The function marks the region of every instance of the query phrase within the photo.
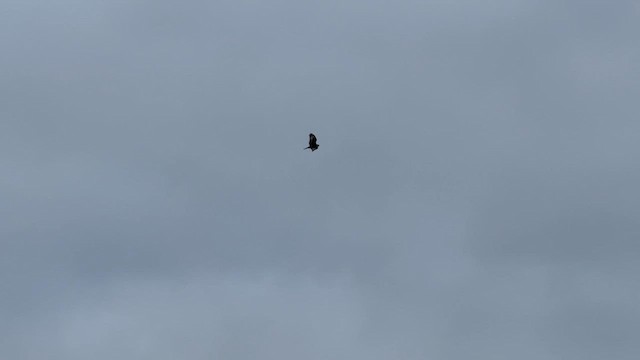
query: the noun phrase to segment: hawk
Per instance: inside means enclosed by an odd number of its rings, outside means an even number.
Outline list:
[[[317,145],[317,140],[316,136],[312,133],[310,133],[309,136],[309,146],[303,149],[311,149],[312,152],[318,149],[319,145],[318,143]]]

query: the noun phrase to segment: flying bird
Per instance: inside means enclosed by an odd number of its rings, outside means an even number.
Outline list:
[[[318,143],[317,145],[317,140],[316,136],[312,133],[310,133],[309,136],[309,146],[303,149],[311,149],[312,152],[318,149],[319,145]]]

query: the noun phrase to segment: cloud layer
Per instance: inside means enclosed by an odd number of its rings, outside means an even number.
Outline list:
[[[533,1],[332,1],[316,3],[293,1],[112,1],[10,2],[0,16],[4,42],[0,62],[0,293],[0,357],[8,359],[427,359],[638,359],[640,326],[640,244],[638,113],[640,8],[636,2]],[[303,152],[309,131],[318,135],[319,152]]]

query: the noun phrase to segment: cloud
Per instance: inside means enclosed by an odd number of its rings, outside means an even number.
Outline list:
[[[0,88],[0,224],[1,356],[8,358],[243,358],[462,359],[602,358],[635,359],[640,351],[630,335],[637,332],[637,307],[638,204],[637,85],[634,2],[610,4],[541,1],[443,2],[336,1],[312,4],[286,1],[218,1],[101,3],[84,1],[12,3],[0,18],[5,35]],[[322,147],[312,154],[302,151],[312,130]]]

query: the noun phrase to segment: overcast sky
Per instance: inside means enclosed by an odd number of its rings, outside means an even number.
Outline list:
[[[332,0],[315,2],[295,0],[130,0],[3,0],[0,10],[0,359],[104,360],[249,359],[449,360],[639,359],[640,349],[640,2],[631,0],[596,1],[524,0]],[[303,151],[310,131],[318,135],[319,151]]]

